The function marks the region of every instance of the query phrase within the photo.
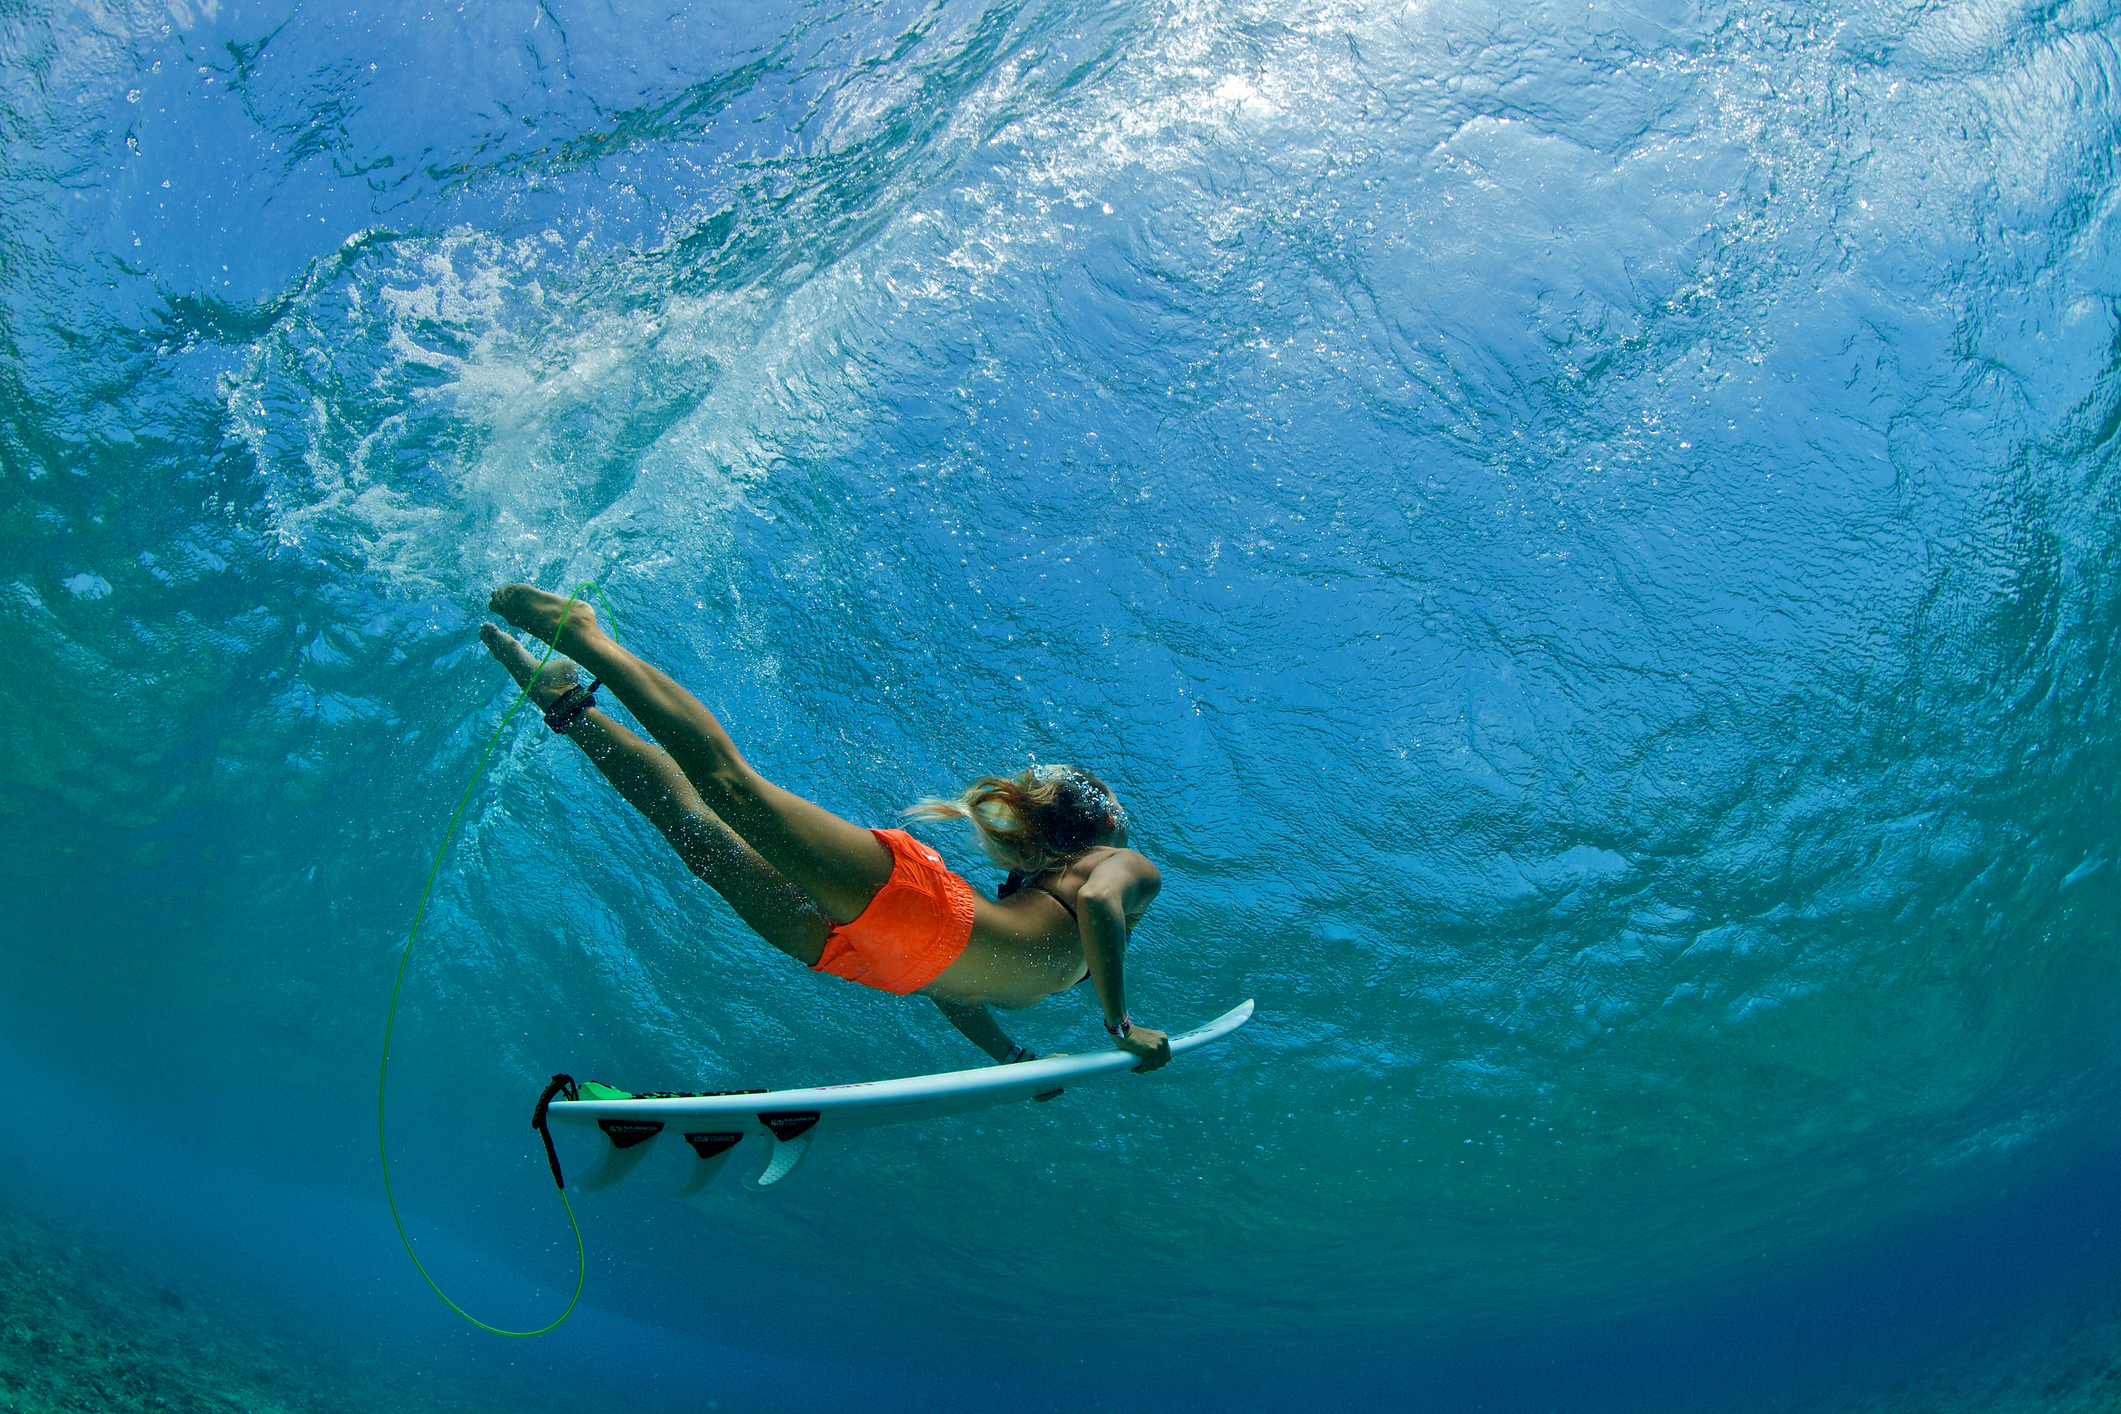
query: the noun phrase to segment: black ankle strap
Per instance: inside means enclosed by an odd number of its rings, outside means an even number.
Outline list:
[[[600,679],[595,679],[587,688],[576,686],[554,701],[544,712],[544,720],[553,733],[565,735],[576,720],[594,705],[594,693],[602,684]]]

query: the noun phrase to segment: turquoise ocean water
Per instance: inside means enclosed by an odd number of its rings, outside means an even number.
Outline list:
[[[0,1059],[13,1079],[0,1168],[10,1197],[179,1259],[406,1365],[642,1408],[1300,1408],[1324,1399],[1446,1410],[1738,1409],[1918,1373],[1973,1329],[2121,1287],[2116,864],[2121,15],[2112,4],[932,3],[19,3],[0,8],[0,789]],[[403,1261],[380,1201],[373,1091],[387,989],[427,864],[510,689],[472,637],[493,584],[594,579],[631,643],[699,692],[772,778],[866,824],[983,771],[1075,760],[1116,785],[1167,885],[1130,962],[1135,1014],[1176,1031],[1256,996],[1254,1025],[1160,1076],[936,1124],[825,1139],[782,1188],[673,1200],[677,1169],[576,1200],[590,1252],[585,1314],[542,1343],[501,1342],[460,1326]],[[492,1321],[538,1324],[565,1304],[574,1252],[526,1114],[554,1070],[646,1090],[785,1086],[944,1070],[979,1060],[929,1008],[804,973],[750,937],[563,743],[512,724],[448,855],[398,1025],[390,1107],[397,1192],[438,1278]],[[1098,1044],[1090,1002],[1065,996],[1014,1023],[1040,1051]],[[971,879],[995,877],[960,836],[926,832]]]

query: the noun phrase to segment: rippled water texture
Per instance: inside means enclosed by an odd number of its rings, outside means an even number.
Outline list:
[[[1506,1336],[1758,1290],[2114,1141],[2116,664],[2117,26],[2113,5],[1087,4],[184,6],[5,12],[0,489],[9,904],[4,1005],[26,1056],[158,1115],[238,1169],[371,1202],[373,1073],[390,970],[442,825],[508,695],[471,635],[493,583],[601,581],[628,640],[701,692],[773,778],[867,824],[985,769],[1074,759],[1115,782],[1167,884],[1133,965],[1136,1014],[1178,1030],[1254,995],[1261,1019],[1219,1052],[1050,1106],[831,1140],[784,1189],[672,1201],[659,1178],[582,1201],[595,1303],[679,1330],[783,1352],[820,1330],[853,1361],[1237,1360],[1328,1339],[1358,1350]],[[554,1069],[646,1089],[829,1083],[976,1061],[930,1009],[803,973],[752,939],[566,748],[512,726],[448,860],[398,1031],[392,1130],[406,1209],[501,1321],[538,1319],[563,1298],[572,1252],[524,1113]],[[1038,1050],[1097,1044],[1087,1002],[1064,997],[1020,1019]],[[431,1301],[386,1250],[378,1303]],[[960,869],[993,880],[963,839],[930,832]]]

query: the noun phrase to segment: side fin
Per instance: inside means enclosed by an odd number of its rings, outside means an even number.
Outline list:
[[[814,1110],[799,1111],[779,1111],[759,1112],[757,1116],[759,1123],[770,1130],[777,1140],[790,1141],[803,1134],[819,1122],[822,1112]]]
[[[650,1142],[665,1128],[661,1122],[606,1119],[597,1121],[611,1142],[611,1147],[596,1170],[578,1181],[578,1187],[586,1191],[597,1191],[614,1185],[639,1164],[653,1146]]]
[[[813,1136],[806,1125],[793,1139],[773,1139],[767,1164],[757,1177],[747,1181],[747,1186],[756,1190],[761,1190],[778,1183],[790,1173],[807,1153]]]

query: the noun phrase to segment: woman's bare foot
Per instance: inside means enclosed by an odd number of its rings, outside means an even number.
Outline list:
[[[539,670],[537,659],[513,636],[503,632],[490,622],[480,626],[479,636],[493,657],[505,667],[518,684],[525,687],[533,700],[541,709],[548,708],[578,682],[577,666],[571,660],[555,655]]]
[[[602,636],[593,608],[581,599],[570,600],[527,584],[518,583],[503,586],[491,593],[489,611],[499,614],[510,624],[557,648],[577,646]]]

